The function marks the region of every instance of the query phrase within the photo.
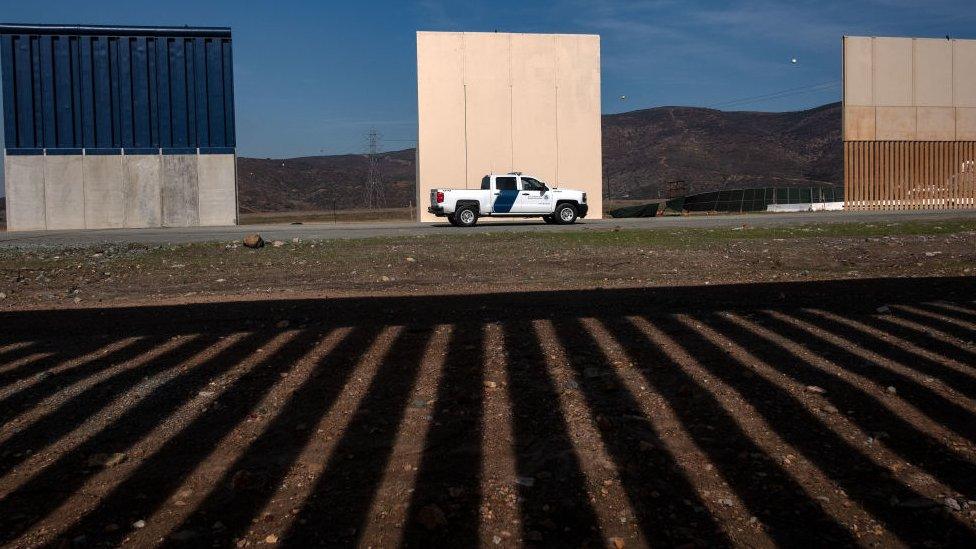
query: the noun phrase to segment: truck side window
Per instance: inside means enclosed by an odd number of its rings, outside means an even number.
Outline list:
[[[482,179],[481,184],[481,190],[490,190],[490,176],[486,176]]]
[[[526,177],[522,177],[523,190],[530,190],[534,191],[536,190],[540,191],[544,189],[544,185],[535,179]]]
[[[496,190],[502,191],[509,190],[517,190],[517,185],[515,177],[496,177]]]

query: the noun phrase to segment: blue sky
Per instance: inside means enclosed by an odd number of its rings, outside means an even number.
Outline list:
[[[840,100],[840,37],[845,34],[976,38],[976,14],[971,1],[928,0],[798,1],[745,0],[740,2],[667,0],[450,1],[446,0],[346,2],[275,2],[158,0],[154,1],[0,0],[0,18],[3,22],[218,26],[233,27],[239,152],[244,156],[279,157],[362,152],[369,127],[376,127],[384,137],[385,150],[413,147],[416,131],[415,30],[595,33],[602,36],[603,111],[609,113],[666,105],[723,106],[734,100],[803,87],[806,92],[765,100],[726,105],[735,110],[796,110]]]

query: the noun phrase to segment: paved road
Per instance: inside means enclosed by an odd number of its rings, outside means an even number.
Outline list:
[[[24,232],[0,232],[0,247],[53,247],[84,246],[119,243],[166,244],[198,242],[223,242],[237,240],[249,233],[257,232],[267,240],[299,238],[303,239],[354,239],[358,238],[499,232],[558,231],[597,230],[615,227],[651,229],[658,228],[715,228],[747,225],[756,226],[778,226],[817,223],[903,221],[916,220],[976,219],[976,211],[905,212],[826,212],[670,217],[630,219],[581,220],[578,225],[566,226],[546,225],[540,221],[504,222],[483,223],[473,228],[464,229],[452,227],[446,223],[424,224],[406,222],[388,223],[356,223],[334,224],[314,223],[299,225],[282,224],[154,229],[127,229]]]

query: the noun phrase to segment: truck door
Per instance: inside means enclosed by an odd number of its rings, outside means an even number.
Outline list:
[[[520,176],[520,193],[512,211],[514,213],[520,213],[547,214],[552,213],[553,209],[552,200],[552,193],[542,182],[530,177]]]
[[[518,198],[520,198],[516,176],[497,176],[495,179],[495,187],[493,191],[492,202],[492,213],[501,214],[512,213]]]

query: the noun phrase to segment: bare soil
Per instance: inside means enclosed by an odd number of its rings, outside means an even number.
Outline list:
[[[398,295],[430,295],[713,284],[794,280],[823,280],[884,277],[967,276],[976,273],[976,220],[879,224],[827,224],[785,228],[661,229],[644,230],[590,229],[578,232],[465,234],[350,240],[268,242],[262,249],[248,249],[239,242],[164,246],[128,245],[66,249],[32,248],[0,250],[0,308],[42,308],[208,300],[306,296],[315,297]]]
[[[0,545],[29,546],[451,546],[973,546],[976,535],[976,232],[963,223],[720,231],[634,231],[283,243],[254,251],[232,245],[0,251],[0,479]]]

